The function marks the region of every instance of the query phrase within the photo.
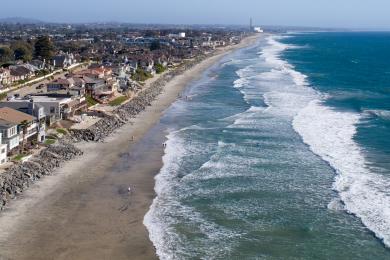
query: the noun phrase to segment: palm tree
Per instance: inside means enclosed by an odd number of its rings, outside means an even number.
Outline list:
[[[29,125],[29,122],[27,120],[23,120],[20,124],[20,126],[22,129],[23,136],[22,139],[21,153],[25,152],[24,151],[25,141],[25,137],[27,133],[27,129]]]

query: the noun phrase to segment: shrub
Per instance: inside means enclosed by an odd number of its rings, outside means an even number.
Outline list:
[[[57,131],[57,132],[64,135],[68,135],[66,134],[68,133],[66,129],[60,128],[59,128],[55,130]]]
[[[7,93],[1,93],[0,96],[0,100],[2,100],[6,98],[7,98]]]
[[[155,65],[156,73],[159,74],[163,73],[166,69],[162,64],[157,64]]]
[[[133,80],[141,81],[145,81],[146,80],[153,77],[153,75],[152,74],[147,72],[140,68],[139,67],[136,71],[136,72],[132,77]]]

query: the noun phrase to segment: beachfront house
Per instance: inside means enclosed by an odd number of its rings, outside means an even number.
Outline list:
[[[128,64],[129,68],[129,72],[132,74],[134,74],[138,68],[138,61],[136,60],[128,60],[127,59],[126,64]]]
[[[51,124],[59,120],[66,119],[73,116],[77,113],[81,113],[87,110],[87,102],[85,96],[73,95],[69,94],[53,93],[49,93],[45,94],[38,94],[31,96],[31,100],[44,108],[45,113],[49,119],[48,123]]]
[[[86,92],[92,95],[92,96],[94,95],[101,90],[103,90],[105,86],[105,81],[104,79],[96,78],[92,78],[84,76],[83,78],[85,82]]]
[[[7,101],[1,102],[0,103],[0,108],[4,107],[8,107],[30,115],[35,117],[40,121],[44,121],[46,116],[44,109],[42,106],[34,102],[30,99],[22,99],[12,98]]]
[[[17,124],[0,119],[0,130],[2,138],[2,144],[6,144],[7,146],[7,152],[9,153],[15,150],[19,145],[20,139],[19,141],[19,136],[17,128]]]
[[[112,69],[98,64],[93,64],[87,69],[75,73],[75,75],[81,76],[85,76],[91,78],[97,79],[101,79],[108,78],[112,76]]]
[[[2,135],[0,132],[0,165],[1,165],[7,162],[7,144],[4,144],[2,139]]]
[[[20,142],[27,141],[33,141],[44,142],[46,134],[45,129],[45,124],[41,124],[36,117],[30,115],[8,107],[2,107],[0,110],[0,119],[17,125],[17,128],[19,135]]]

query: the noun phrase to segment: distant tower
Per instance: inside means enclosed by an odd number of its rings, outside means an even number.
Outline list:
[[[253,31],[253,21],[251,17],[250,20],[250,31]]]

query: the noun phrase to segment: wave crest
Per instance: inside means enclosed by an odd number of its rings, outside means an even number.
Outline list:
[[[338,175],[334,184],[334,189],[339,192],[340,198],[345,203],[345,208],[348,212],[357,216],[361,219],[365,226],[374,232],[378,238],[382,239],[387,246],[390,246],[390,201],[389,186],[390,180],[385,176],[373,173],[365,163],[365,159],[362,151],[354,139],[356,132],[356,125],[362,116],[356,113],[335,111],[322,105],[319,100],[313,101],[294,118],[293,125],[294,129],[302,136],[304,142],[309,145],[310,149],[333,167]]]

